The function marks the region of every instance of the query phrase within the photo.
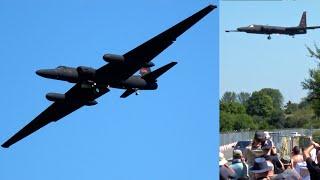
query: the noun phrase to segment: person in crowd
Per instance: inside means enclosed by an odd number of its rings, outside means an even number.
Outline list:
[[[249,178],[248,171],[248,165],[246,163],[241,150],[234,150],[233,153],[233,158],[231,166],[230,164],[230,168],[231,168],[235,171],[236,175],[236,179],[240,179],[242,180],[247,179]]]
[[[264,157],[271,162],[274,166],[274,174],[279,174],[283,172],[285,170],[284,167],[283,163],[281,162],[279,156],[277,155],[276,148],[275,146],[270,147],[270,146],[264,148],[268,148],[266,150],[265,149],[266,153],[270,151],[270,155],[265,154],[265,156]],[[268,149],[269,148],[270,148],[270,150]]]
[[[298,146],[294,146],[292,150],[291,156],[292,155],[291,159],[293,167],[294,168],[296,168],[297,163],[303,162],[304,161],[303,156],[300,151],[300,148]]]
[[[285,170],[281,173],[277,175],[272,178],[274,180],[281,180],[285,179],[290,180],[302,180],[301,176],[292,168],[291,158],[289,156],[285,156],[281,158],[281,161],[283,165]]]
[[[270,180],[272,177],[272,175],[270,175],[273,168],[271,163],[268,163],[265,158],[261,157],[257,158],[255,158],[254,162],[253,167],[250,168],[250,172],[252,173],[252,178],[250,179],[257,180]]]
[[[223,153],[220,152],[219,155],[219,168],[220,180],[225,180],[234,179],[236,178],[236,174],[234,170],[228,166],[228,162],[225,158]]]
[[[302,162],[298,162],[295,167],[294,169],[295,169],[297,173],[301,176],[302,180],[310,180],[310,175],[309,171],[307,167],[307,163],[304,161]]]
[[[316,149],[316,156],[317,162],[320,162],[320,148],[319,144],[313,141],[311,141],[311,144],[304,150],[303,155],[305,162],[306,160],[307,167],[309,171],[310,175],[310,179],[313,180],[320,180],[320,165],[316,163],[315,162],[311,157],[310,152],[314,149]]]
[[[264,147],[272,147],[272,143],[273,144],[271,140],[266,138],[266,133],[262,131],[256,131],[254,137],[252,145],[252,149],[264,149]],[[268,156],[270,153],[271,152],[268,152]]]
[[[270,155],[271,151],[270,150],[273,145],[272,141],[271,140],[266,138],[266,136],[265,132],[261,131],[256,131],[250,148],[246,149],[245,153],[245,157],[249,166],[252,166],[254,162],[254,159],[258,157],[263,157],[266,155]]]

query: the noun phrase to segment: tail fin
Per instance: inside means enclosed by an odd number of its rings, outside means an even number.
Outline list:
[[[149,73],[141,77],[147,81],[154,81],[159,77],[166,72],[175,65],[178,63],[176,62],[172,62],[168,64],[155,70],[155,71]]]
[[[143,76],[151,72],[151,68],[149,67],[142,67],[139,72],[140,75]]]
[[[305,27],[307,27],[306,16],[306,11],[304,11],[301,18],[299,25],[299,27],[307,28]]]

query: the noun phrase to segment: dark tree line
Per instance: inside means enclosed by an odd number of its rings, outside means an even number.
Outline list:
[[[306,47],[311,57],[317,58],[318,67],[309,70],[309,77],[302,82],[302,87],[308,91],[308,96],[298,103],[294,103],[290,101],[284,104],[281,92],[277,89],[265,88],[251,93],[245,92],[236,93],[234,92],[225,92],[220,100],[220,132],[230,131],[253,130],[268,130],[278,128],[320,128],[320,50],[316,44],[314,50],[308,47]]]
[[[256,130],[269,130],[283,128],[309,128],[311,124],[315,128],[320,128],[320,123],[317,122],[317,117],[314,112],[313,105],[307,98],[302,100],[300,103],[294,103],[290,101],[284,104],[283,101],[283,97],[281,93],[278,89],[265,88],[251,93],[243,92],[239,93],[231,92],[226,92],[222,97],[220,101],[220,132],[233,131]]]

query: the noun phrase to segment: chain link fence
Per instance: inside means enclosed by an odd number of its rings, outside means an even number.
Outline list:
[[[241,132],[234,132],[220,133],[220,146],[230,144],[239,141],[252,140],[253,136],[254,138],[255,131],[245,131]],[[311,136],[313,130],[307,129],[280,129],[276,130],[268,131],[272,139],[275,144],[281,143],[281,141],[282,137],[287,136],[293,136],[298,134],[304,136]]]
[[[277,129],[279,130],[265,131],[269,133],[269,134],[280,155],[282,156],[286,155],[290,155],[291,151],[294,146],[304,147],[305,145],[304,144],[308,143],[308,136],[312,136],[312,132],[316,130],[314,129]],[[244,131],[242,132],[236,132],[220,133],[220,151],[223,152],[229,157],[231,156],[233,147],[238,141],[246,141],[250,140],[254,137],[255,131]]]

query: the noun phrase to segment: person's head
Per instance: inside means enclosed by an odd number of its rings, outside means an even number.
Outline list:
[[[269,172],[272,171],[272,167],[270,166],[268,166],[268,164],[265,158],[256,158],[254,161],[253,167],[250,168],[250,172],[254,174],[253,175],[255,179],[265,177],[267,177]]]
[[[255,140],[262,143],[266,140],[266,136],[265,132],[261,131],[256,131],[254,137]]]
[[[292,150],[292,154],[295,155],[299,155],[300,153],[300,148],[298,146],[294,146]]]
[[[261,146],[262,151],[263,149],[263,154],[266,155],[270,155],[271,154],[271,150],[273,146],[272,142],[269,140],[265,140]]]
[[[242,151],[238,149],[236,150],[234,150],[233,153],[233,159],[241,159],[243,156]]]

